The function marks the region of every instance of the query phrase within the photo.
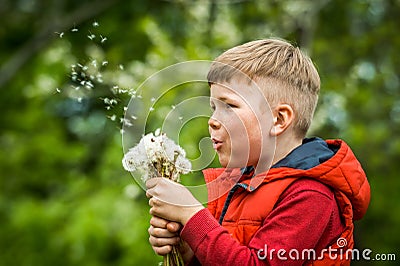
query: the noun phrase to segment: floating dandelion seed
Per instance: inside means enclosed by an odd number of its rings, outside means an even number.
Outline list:
[[[86,36],[91,40],[95,39],[96,36],[89,31],[89,35]]]
[[[78,97],[77,100],[80,104],[82,101],[82,97]]]
[[[101,43],[104,43],[107,39],[108,38],[101,36],[103,35],[100,35],[101,41]]]
[[[103,61],[102,64],[102,66],[106,66],[108,63],[108,61]]]
[[[124,70],[124,66],[121,64],[119,64],[119,68],[120,70]]]
[[[56,92],[54,93],[61,93],[61,90],[58,88],[56,88]]]
[[[152,102],[154,102],[156,100],[153,96],[150,100]]]
[[[84,71],[88,70],[88,66],[85,65],[83,66],[79,64],[78,64],[82,69]]]
[[[116,119],[116,115],[115,114],[109,117],[111,121],[115,121]]]
[[[126,107],[123,107],[124,112],[126,112],[128,109],[128,107],[124,106]]]
[[[134,125],[129,120],[124,118],[120,118],[120,123],[126,125],[124,126],[130,127]]]
[[[171,107],[173,110],[177,107],[175,105],[171,105]]]
[[[96,21],[95,20],[92,24],[93,27],[98,27],[99,25],[100,24]]]
[[[134,120],[137,120],[137,117],[133,115],[130,117]]]
[[[151,112],[155,110],[153,107],[150,107],[149,110]]]
[[[90,89],[94,88],[94,86],[92,82],[91,81],[87,81],[85,87],[85,88]]]
[[[71,30],[71,32],[78,32],[78,28],[76,26],[74,22],[74,26]]]
[[[94,60],[93,59],[91,63],[96,69],[97,67],[97,60],[95,59]]]
[[[60,32],[54,32],[59,35],[60,38],[63,38],[64,34],[64,32],[58,33]]]
[[[181,116],[178,118],[181,122],[183,119],[183,117]]]
[[[118,103],[119,102],[115,99],[104,98],[103,100],[104,104],[110,105],[114,105]]]
[[[102,83],[103,81],[101,72],[100,74],[99,72],[96,76],[97,82]]]

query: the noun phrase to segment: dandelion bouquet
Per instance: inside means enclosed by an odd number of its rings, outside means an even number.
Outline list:
[[[185,151],[177,144],[158,129],[154,134],[150,133],[142,137],[139,143],[128,151],[125,155],[122,161],[125,170],[132,172],[138,169],[141,173],[143,183],[144,182],[151,178],[158,177],[162,177],[170,179],[176,182],[180,182],[180,174],[187,174],[191,169],[191,163],[186,157]],[[164,257],[164,265],[167,266],[184,265],[183,259],[177,247],[175,245],[170,253]]]

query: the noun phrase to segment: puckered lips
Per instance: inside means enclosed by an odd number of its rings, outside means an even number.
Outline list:
[[[211,138],[213,144],[213,148],[216,150],[218,150],[222,147],[223,143],[224,142],[214,137]]]

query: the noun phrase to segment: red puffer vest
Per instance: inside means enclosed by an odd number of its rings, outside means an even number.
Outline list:
[[[350,148],[342,140],[328,140],[327,144],[338,148],[336,154],[328,160],[318,166],[305,170],[282,167],[278,168],[271,168],[268,172],[260,174],[252,178],[243,178],[240,169],[226,169],[220,168],[203,170],[208,189],[209,204],[208,208],[216,219],[220,217],[229,191],[240,176],[241,190],[236,192],[230,203],[222,224],[240,244],[247,245],[275,205],[279,197],[288,186],[299,178],[311,178],[332,187],[345,225],[345,229],[340,236],[348,242],[342,248],[340,243],[334,243],[330,248],[346,254],[346,250],[354,248],[353,231],[353,220],[362,219],[367,209],[370,198],[370,188],[365,174]],[[341,260],[339,255],[335,261],[330,259],[329,254],[325,252],[323,260],[309,261],[307,265],[349,265],[351,260]],[[257,208],[262,204],[263,208]]]

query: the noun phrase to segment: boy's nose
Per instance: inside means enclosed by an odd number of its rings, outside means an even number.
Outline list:
[[[215,129],[219,129],[221,127],[221,123],[212,117],[210,117],[208,121],[208,124],[210,128]]]

